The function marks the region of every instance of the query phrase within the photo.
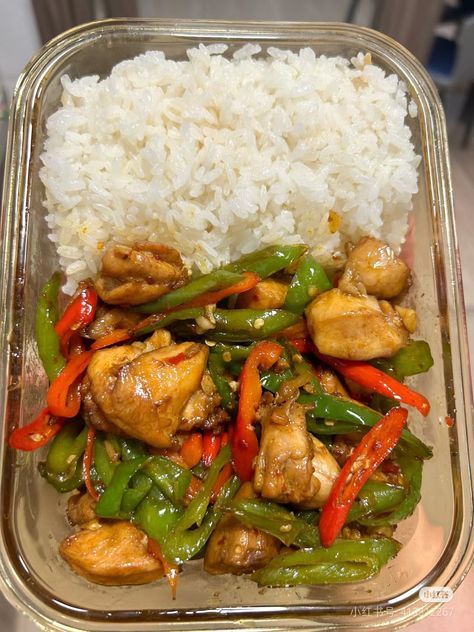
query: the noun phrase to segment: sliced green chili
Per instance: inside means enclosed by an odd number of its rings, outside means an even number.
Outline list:
[[[74,471],[78,460],[85,450],[87,435],[87,429],[82,422],[78,422],[74,421],[64,425],[60,431],[54,438],[50,445],[46,460],[46,467],[49,473],[53,475],[61,475],[66,478]]]
[[[152,538],[161,544],[168,534],[171,529],[176,525],[183,513],[183,509],[176,506],[155,488],[153,488],[153,492],[148,494],[140,503],[137,508],[134,515],[134,522],[139,526]]]
[[[369,526],[395,525],[412,514],[421,497],[422,469],[422,461],[409,457],[398,450],[397,460],[408,486],[405,496],[401,503],[388,513],[384,515],[364,517],[358,520],[362,525]]]
[[[329,548],[316,548],[285,552],[272,559],[268,565],[252,574],[251,578],[261,586],[281,586],[305,584],[332,584],[366,580],[378,573],[383,566],[400,550],[400,544],[391,538],[368,538],[363,540],[338,540]]]
[[[216,502],[213,507],[209,508],[202,522],[199,527],[183,531],[174,527],[160,544],[164,555],[169,562],[178,564],[182,564],[196,555],[202,550],[223,514],[220,504],[226,502],[233,497],[240,487],[240,482],[238,478],[234,476],[226,482],[219,494]]]
[[[288,267],[308,250],[306,245],[289,245],[287,246],[271,246],[244,256],[238,260],[227,265],[223,268],[229,271],[241,273],[244,272],[255,272],[262,280]]]
[[[153,484],[151,479],[139,470],[132,478],[130,482],[130,486],[124,492],[121,503],[121,514],[126,515],[130,515],[149,493]]]
[[[298,398],[298,402],[313,407],[307,413],[307,419],[310,424],[307,429],[316,434],[343,434],[356,431],[365,432],[375,425],[382,415],[376,411],[352,401],[325,393],[318,381],[310,377],[310,383],[314,393],[303,392]],[[422,459],[432,458],[432,450],[405,428],[400,439],[400,447],[408,453]],[[298,371],[306,370],[303,366],[307,363],[296,365]]]
[[[195,307],[169,313],[151,316],[131,331],[132,336],[141,336],[162,328],[172,326],[175,322],[188,321],[194,321],[187,324],[187,327],[182,327],[182,331],[191,335],[196,335],[199,331],[199,319],[203,319],[209,328],[206,328],[205,333],[206,338],[212,340],[222,340],[226,342],[240,342],[257,340],[268,337],[296,323],[300,319],[297,315],[284,310],[274,309],[261,310],[253,309],[216,309],[211,312],[206,308]]]
[[[288,290],[283,308],[298,315],[302,315],[309,302],[319,294],[332,288],[332,285],[327,276],[322,266],[310,255],[306,255],[301,258]]]
[[[208,292],[224,289],[234,285],[243,279],[242,274],[222,269],[219,269],[191,281],[185,285],[162,296],[156,300],[136,307],[134,307],[134,311],[147,314],[163,312],[189,302],[194,299]]]
[[[141,457],[121,463],[116,467],[111,481],[109,485],[101,495],[96,508],[96,512],[98,516],[108,518],[119,517],[123,496],[129,484],[130,480],[143,465],[146,459]]]
[[[318,529],[304,520],[296,517],[294,513],[276,503],[260,499],[235,499],[225,504],[223,508],[234,515],[247,526],[259,529],[277,538],[287,546],[314,547],[320,544]]]
[[[195,524],[199,526],[202,521],[210,502],[212,492],[220,471],[231,459],[231,446],[228,444],[222,448],[212,463],[210,467],[202,488],[189,504],[183,516],[176,527],[176,531],[185,531]]]
[[[237,403],[236,397],[230,386],[229,382],[225,376],[225,372],[226,366],[221,354],[213,353],[209,353],[208,368],[212,379],[221,398],[221,405],[224,410],[232,410],[236,407]]]
[[[49,471],[45,463],[39,463],[38,468],[41,476],[51,484],[60,493],[68,493],[80,488],[83,486],[82,455],[77,462],[73,473],[68,475],[60,474],[54,474]]]
[[[378,481],[368,480],[359,493],[356,501],[352,506],[346,521],[348,523],[355,521],[359,521],[363,518],[368,516],[373,517],[391,510],[400,505],[405,499],[407,495],[407,490],[403,487],[387,483],[383,483]]]
[[[93,461],[99,477],[105,487],[107,487],[111,482],[117,464],[111,461],[105,446],[103,437],[99,435],[95,437],[93,448]]]
[[[59,316],[58,307],[58,298],[61,278],[59,272],[56,272],[44,286],[41,291],[37,307],[36,315],[35,332],[39,356],[41,360],[49,381],[52,382],[61,372],[65,366],[66,362],[60,351],[60,342],[54,328]]]
[[[155,456],[150,458],[143,468],[143,472],[148,475],[161,492],[174,504],[179,506],[182,502],[192,477],[191,472],[163,456]]]

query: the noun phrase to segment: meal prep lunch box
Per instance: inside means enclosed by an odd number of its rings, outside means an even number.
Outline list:
[[[18,81],[11,111],[2,214],[1,406],[3,417],[1,456],[1,587],[7,598],[21,611],[48,630],[115,631],[229,629],[388,629],[411,623],[434,611],[448,591],[425,590],[431,587],[456,588],[468,570],[474,552],[472,467],[474,450],[470,372],[459,258],[454,228],[451,182],[444,116],[437,92],[420,63],[399,44],[375,31],[344,24],[214,22],[124,19],[96,22],[73,29],[51,41],[32,60]],[[400,524],[394,536],[404,544],[402,550],[376,577],[363,583],[264,589],[241,577],[205,575],[198,560],[190,564],[181,576],[177,599],[173,601],[166,581],[133,587],[105,587],[90,584],[73,573],[58,555],[58,544],[69,532],[64,513],[65,500],[36,473],[41,454],[16,453],[7,447],[7,437],[13,429],[37,415],[47,384],[36,350],[34,331],[35,308],[41,286],[58,266],[54,246],[48,239],[42,204],[44,193],[38,174],[47,118],[59,106],[63,73],[75,78],[90,74],[107,75],[115,64],[149,50],[162,50],[170,59],[184,59],[186,49],[197,44],[228,43],[228,55],[246,42],[295,50],[308,45],[319,54],[353,57],[360,51],[371,53],[373,63],[402,78],[418,110],[418,117],[409,119],[416,151],[420,156],[419,191],[414,200],[413,288],[419,323],[417,336],[429,341],[435,362],[432,370],[410,382],[430,399],[433,410],[426,421],[413,411],[409,427],[432,448],[435,456],[424,464],[422,499],[413,516]],[[451,427],[445,422],[447,415],[455,421]]]

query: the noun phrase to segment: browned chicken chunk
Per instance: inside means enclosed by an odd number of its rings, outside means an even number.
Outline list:
[[[178,251],[165,245],[147,242],[138,242],[132,247],[117,245],[107,250],[103,257],[101,266],[100,275],[95,284],[95,288],[102,301],[114,305],[123,304],[138,305],[156,299],[166,293],[184,284],[189,278],[188,271],[184,264]]]
[[[266,279],[256,284],[254,288],[239,295],[237,303],[237,308],[266,309],[277,309],[282,307],[285,302],[288,289],[288,284],[272,279]]]
[[[353,293],[359,290],[383,299],[388,299],[397,296],[409,285],[410,271],[408,267],[394,252],[390,246],[376,239],[369,237],[362,237],[349,254],[344,273],[339,282],[339,287],[342,291]]]
[[[125,521],[120,521],[109,524],[97,525],[90,529],[86,529],[68,537],[60,544],[59,551],[62,556],[75,572],[92,582],[105,585],[136,585],[149,583],[163,576],[163,568],[161,562],[147,552],[148,538],[146,534],[130,523]]]
[[[202,377],[200,388],[190,398],[183,411],[181,420],[179,430],[183,432],[188,431],[194,428],[200,428],[205,430],[209,430],[217,427],[229,420],[229,415],[220,406],[221,398],[217,391],[213,381],[207,368]]]
[[[339,473],[339,466],[324,444],[309,433],[306,428],[305,408],[292,401],[264,412],[262,423],[262,434],[260,444],[260,451],[257,457],[254,478],[254,489],[264,497],[278,502],[295,504],[304,509],[314,509],[322,506],[326,501],[333,484]]]
[[[315,509],[323,506],[327,500],[333,485],[339,474],[340,468],[337,462],[328,449],[320,440],[313,436],[311,436],[313,444],[313,451],[314,455],[312,460],[313,472],[313,479],[317,480],[319,484],[319,488],[316,494],[308,501],[301,502],[299,506],[304,509]]]
[[[87,523],[97,518],[95,510],[97,502],[91,497],[89,493],[76,493],[68,499],[67,512],[67,516],[71,524],[82,525]]]
[[[323,387],[326,392],[332,395],[339,395],[337,396],[348,398],[349,395],[346,389],[336,374],[332,371],[324,367],[320,366],[315,368],[315,373],[319,381]]]
[[[280,407],[272,408],[265,414],[262,420],[262,431],[259,454],[256,459],[254,481],[254,489],[264,497],[279,502],[297,504],[310,500],[318,493],[320,484],[313,477],[313,469],[312,462],[314,451],[311,437],[306,428],[305,410],[302,406],[296,403],[289,402]]]
[[[185,342],[155,349],[150,343],[137,343],[104,349],[96,352],[88,366],[83,395],[83,412],[88,421],[97,427],[104,429],[103,420],[109,425],[108,430],[112,432],[114,427],[127,434],[158,448],[171,447],[173,436],[180,427],[186,407],[195,393],[201,390],[201,383],[207,362],[208,350],[207,345],[190,342]]]
[[[221,574],[230,573],[238,575],[251,572],[263,567],[274,557],[278,554],[281,544],[276,538],[257,529],[248,527],[243,524],[234,516],[227,513],[220,521],[211,536],[207,546],[204,561],[204,570],[212,574]],[[244,483],[235,498],[255,498],[251,483]]]
[[[87,327],[86,332],[87,336],[93,339],[98,339],[112,333],[115,329],[120,328],[129,329],[138,323],[144,317],[140,314],[116,307],[111,308],[100,305],[97,309],[93,322]]]
[[[400,317],[387,301],[378,302],[373,296],[356,296],[342,292],[336,288],[322,294],[312,301],[306,309],[307,324],[312,338],[321,353],[343,359],[356,360],[369,360],[375,358],[390,357],[407,344],[408,334]]]

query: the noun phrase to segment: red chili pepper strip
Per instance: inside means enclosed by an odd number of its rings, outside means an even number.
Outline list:
[[[86,444],[82,465],[83,477],[86,488],[93,500],[97,501],[99,500],[99,496],[94,487],[91,478],[90,472],[93,456],[93,449],[96,432],[94,427],[90,426],[88,429]]]
[[[88,324],[92,321],[96,310],[98,297],[94,288],[89,286],[81,290],[77,297],[68,305],[61,318],[55,325],[55,330],[59,337],[63,337],[70,330],[75,331]]]
[[[171,588],[172,598],[174,601],[176,598],[179,576],[179,570],[178,566],[167,561],[162,552],[160,545],[153,539],[149,537],[147,546],[149,554],[158,559],[162,563],[165,575]]]
[[[423,416],[427,416],[430,410],[430,403],[424,396],[408,387],[382,371],[365,362],[343,360],[327,356],[315,351],[316,356],[336,370],[346,378],[351,380],[366,389],[415,407]]]
[[[86,351],[80,355],[72,357],[61,373],[51,384],[47,396],[47,403],[51,414],[61,417],[70,418],[75,417],[78,413],[80,409],[80,394],[76,382],[87,367],[93,355],[94,351]]]
[[[8,442],[10,447],[16,449],[26,451],[33,451],[45,445],[60,431],[64,424],[64,420],[52,416],[50,412],[49,408],[44,408],[34,420],[25,426],[17,429],[10,435]]]
[[[210,503],[213,504],[216,500],[219,493],[224,485],[227,481],[231,477],[233,473],[233,468],[231,463],[227,463],[222,469],[219,474],[215,483],[212,489],[212,495],[211,493]]]
[[[92,343],[91,348],[93,350],[97,350],[117,344],[125,341],[130,339],[127,329],[116,329],[110,333],[103,336]]]
[[[277,361],[283,352],[283,348],[277,343],[270,341],[262,341],[253,348],[245,363],[240,376],[239,401],[235,431],[232,438],[232,449],[234,468],[242,482],[248,481],[252,478],[253,470],[253,462],[259,451],[258,441],[253,426],[257,410],[262,394],[259,371],[260,368],[267,370]]]
[[[366,434],[347,460],[333,486],[328,499],[323,507],[319,523],[320,536],[323,546],[330,547],[334,542],[345,522],[350,509],[360,490],[368,479],[390,453],[397,443],[407,420],[408,413],[406,409],[398,407],[392,409],[372,427],[370,431]]]
[[[201,433],[197,432],[192,432],[182,445],[180,451],[180,455],[184,461],[188,468],[192,468],[200,462],[203,450],[203,439]]]
[[[206,431],[203,436],[202,462],[206,467],[210,467],[211,464],[219,452],[221,447],[222,442],[222,438],[221,434],[215,434],[211,431]]]
[[[186,303],[180,305],[167,311],[174,311],[184,309],[191,307],[202,307],[208,305],[215,304],[233,294],[239,294],[247,291],[251,289],[260,281],[260,277],[256,274],[252,272],[243,272],[243,279],[233,285],[223,289],[205,293]]]
[[[221,433],[221,443],[220,448],[222,448],[226,446],[228,444],[229,440],[229,432],[225,431]]]

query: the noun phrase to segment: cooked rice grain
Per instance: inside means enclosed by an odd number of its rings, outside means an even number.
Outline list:
[[[308,47],[296,53],[269,47],[266,57],[255,59],[261,48],[247,44],[229,59],[222,56],[225,45],[202,46],[188,51],[188,61],[170,61],[160,52],[150,52],[117,65],[105,80],[93,75],[73,81],[64,75],[61,107],[49,118],[40,174],[46,193],[47,222],[68,280],[65,290],[71,293],[80,279],[96,274],[104,244],[151,240],[176,246],[189,264],[205,271],[268,244],[309,242],[315,255],[323,264],[336,266],[342,264],[344,242],[370,233],[397,247],[403,242],[413,194],[417,192],[417,157],[405,119],[408,113],[416,115],[416,107],[408,102],[404,86],[395,75],[388,76],[361,53],[350,61],[339,57],[318,56]],[[339,229],[331,232],[330,210],[340,216]]]

